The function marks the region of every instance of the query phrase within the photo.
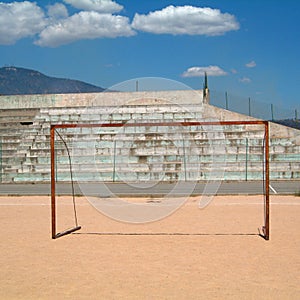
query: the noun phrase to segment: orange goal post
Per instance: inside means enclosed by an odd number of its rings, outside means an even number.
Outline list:
[[[263,142],[263,174],[264,212],[264,224],[262,227],[262,232],[261,236],[266,240],[269,240],[270,234],[270,210],[269,187],[270,183],[269,178],[269,125],[268,121],[224,121],[202,121],[198,122],[196,121],[180,122],[170,121],[162,122],[158,120],[158,122],[142,122],[102,123],[96,123],[65,124],[52,124],[50,128],[50,148],[51,170],[51,225],[52,239],[54,239],[81,229],[81,227],[77,223],[77,218],[75,226],[62,232],[57,233],[57,212],[56,214],[57,207],[56,198],[57,168],[56,163],[57,157],[55,141],[60,129],[85,128],[105,128],[150,127],[168,127],[166,126],[175,127],[200,126],[221,126],[256,125],[260,125],[264,133]],[[72,187],[73,199],[74,197],[74,188]],[[68,147],[64,141],[66,148]]]

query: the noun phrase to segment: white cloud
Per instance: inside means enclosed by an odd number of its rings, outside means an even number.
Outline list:
[[[34,3],[28,1],[24,1],[24,2],[0,3],[0,44],[4,45],[8,45],[13,44],[19,39],[27,37],[32,36],[39,32],[45,27],[46,23],[45,17],[44,13],[41,8]]]
[[[176,7],[171,5],[159,11],[150,12],[148,15],[135,14],[132,24],[134,29],[157,34],[167,34],[180,35],[184,34],[191,35],[201,35],[212,36],[221,35],[229,31],[239,29],[239,24],[233,15],[226,13],[221,13],[221,11],[217,9],[212,9],[207,7],[203,8],[191,6],[178,6]]]
[[[235,69],[231,69],[232,74],[237,74],[239,72]]]
[[[205,72],[206,72],[208,76],[223,76],[228,74],[218,66],[208,66],[206,67],[192,67],[187,69],[182,75],[182,77],[200,77],[204,76]]]
[[[56,4],[48,6],[48,15],[51,19],[55,19],[56,20],[66,18],[68,17],[68,13],[67,9],[64,5],[60,3],[56,3]]]
[[[123,9],[123,6],[112,0],[62,0],[65,2],[82,11],[69,17],[66,6],[61,3],[57,3],[47,6],[47,14],[34,2],[27,1],[6,3],[0,2],[0,45],[7,45],[14,44],[17,40],[28,37],[39,35],[35,43],[36,45],[54,47],[70,43],[74,41],[83,39],[112,38],[123,36],[131,36],[136,34],[135,29],[156,33],[184,34],[195,35],[219,35],[231,30],[237,30],[239,25],[234,16],[226,13],[224,14],[217,9],[193,7],[194,6],[169,6],[160,11],[151,12],[147,15],[143,15],[135,14],[131,25],[128,17],[113,14]]]
[[[254,61],[255,60],[251,61],[245,65],[246,67],[251,68],[255,67],[256,66],[256,62]]]
[[[78,9],[88,11],[96,11],[100,13],[113,13],[121,11],[123,8],[123,6],[113,1],[109,0],[64,0],[64,2],[69,4]]]
[[[243,77],[239,79],[239,82],[246,83],[250,83],[251,81],[251,79],[247,77]]]
[[[36,45],[44,46],[55,47],[73,42],[78,40],[85,39],[108,38],[113,38],[123,36],[131,36],[135,34],[130,25],[127,17],[111,15],[112,14],[101,14],[93,11],[89,12],[84,11],[73,15],[72,16],[46,28],[40,33],[39,38],[35,43]]]

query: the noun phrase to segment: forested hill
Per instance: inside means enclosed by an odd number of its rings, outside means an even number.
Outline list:
[[[34,94],[50,94],[73,93],[81,93],[102,92],[104,89],[100,87],[76,80],[62,78],[58,78],[47,76],[37,71],[23,68],[13,67],[2,67],[0,70],[0,95]]]

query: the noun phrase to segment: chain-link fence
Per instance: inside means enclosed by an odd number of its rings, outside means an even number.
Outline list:
[[[297,109],[289,109],[278,106],[273,104],[260,102],[252,99],[248,97],[243,97],[232,94],[229,92],[224,92],[210,91],[210,104],[215,106],[246,115],[256,118],[264,120],[276,121],[288,121],[296,123],[300,123],[298,117],[298,113],[300,113]]]

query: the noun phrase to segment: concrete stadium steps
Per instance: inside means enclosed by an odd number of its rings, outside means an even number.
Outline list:
[[[222,140],[226,145],[226,149],[221,147],[217,156],[215,149],[212,157],[212,145],[219,146],[220,140],[201,140],[202,135],[198,135],[200,145],[197,145],[197,140],[191,140],[195,145],[188,144],[191,141],[184,139],[174,140],[178,135],[169,133],[167,136],[151,134],[147,136],[147,141],[143,134],[142,139],[137,141],[132,134],[122,136],[122,140],[117,140],[114,146],[114,142],[116,135],[112,134],[106,135],[104,141],[97,142],[97,138],[91,141],[89,136],[88,142],[80,140],[75,146],[72,157],[72,161],[74,172],[80,177],[88,171],[92,174],[88,177],[97,178],[110,178],[110,180],[118,180],[122,174],[121,178],[136,181],[142,177],[145,178],[147,172],[149,180],[153,180],[166,173],[165,180],[171,180],[175,178],[181,178],[184,176],[186,180],[197,180],[208,179],[215,170],[223,169],[225,178],[232,179],[242,178],[253,179],[263,178],[263,167],[262,163],[263,155],[263,141],[258,139],[248,140],[248,152],[246,149],[246,144],[245,139],[235,140],[231,134],[231,140]],[[64,146],[61,142],[57,146],[59,170],[62,174],[58,175],[59,178],[68,178],[69,168],[69,162]],[[292,164],[281,166],[287,171],[291,170]],[[85,156],[89,149],[92,149],[90,156]],[[170,147],[170,145],[178,143],[176,146]],[[207,146],[207,142],[213,143]],[[113,168],[116,172],[113,174]],[[98,171],[101,176],[97,175]]]
[[[89,181],[110,181],[137,182],[141,180],[150,180],[154,181],[161,180],[167,181],[186,180],[186,181],[193,180],[191,181],[198,180],[198,181],[205,180],[225,180],[229,181],[234,180],[262,180],[262,171],[248,173],[246,178],[245,170],[241,172],[229,171],[224,173],[219,173],[219,176],[213,173],[206,174],[202,173],[200,177],[196,177],[194,174],[188,173],[186,176],[183,172],[179,174],[174,172],[167,172],[164,174],[160,173],[138,172],[133,176],[132,172],[125,173],[120,176],[119,173],[114,175],[112,172],[100,172],[96,173],[86,172],[82,172],[78,176],[73,174],[73,179],[76,181],[88,182]],[[19,173],[10,172],[2,182],[50,182],[50,175],[48,171],[46,172],[33,172]],[[291,179],[299,179],[299,172],[291,171],[280,171],[276,172],[271,172],[271,180],[285,180],[287,176]],[[70,173],[61,173],[57,175],[57,181],[70,181]]]
[[[150,118],[153,120],[183,120],[187,121],[193,119],[195,120],[203,118],[203,109],[201,105],[191,105],[183,107],[172,105],[148,106],[144,106],[136,105],[138,106],[122,107],[104,107],[82,108],[72,108],[68,109],[64,108],[58,108],[46,110],[44,109],[41,110],[41,117],[48,121],[60,123],[70,123],[75,122],[86,123],[84,122],[93,123],[97,123],[101,122],[106,123],[120,122],[136,120],[149,120]]]
[[[1,181],[9,182],[21,177],[21,174],[25,174],[29,172],[35,172],[35,164],[28,165],[24,164],[29,150],[34,146],[36,137],[40,131],[42,126],[40,122],[35,119],[37,114],[39,113],[39,109],[26,110],[4,110],[0,111],[0,137],[1,149],[0,163]]]
[[[132,181],[163,180],[167,181],[184,180],[254,180],[261,179],[263,175],[263,133],[262,126],[213,126],[165,127],[149,126],[118,128],[92,128],[58,129],[70,149],[74,179],[81,181],[96,181],[100,180],[111,181],[125,180]],[[222,113],[222,120],[233,113],[218,110],[198,103],[179,105],[165,103],[145,105],[141,103],[137,105],[81,107],[76,105],[67,107],[45,107],[30,109],[11,109],[0,111],[0,180],[3,182],[50,181],[50,124],[128,123],[140,122],[180,122],[214,120]],[[281,179],[300,178],[300,145],[283,135],[272,137],[270,141],[271,179]],[[56,152],[57,180],[70,181],[69,160],[64,143],[56,135]]]
[[[38,109],[12,109],[14,110],[4,108],[0,110],[0,124],[4,122],[5,120],[9,121],[18,120],[19,122],[24,121],[32,121],[32,119],[41,111]]]
[[[170,181],[172,177],[181,178],[185,176],[187,180],[192,180],[213,179],[210,174],[221,173],[225,180],[242,179],[248,178],[249,180],[262,178],[263,173],[262,162],[260,161],[255,162],[249,161],[247,165],[247,172],[245,162],[228,162],[226,159],[226,164],[208,163],[199,162],[198,168],[194,163],[185,162],[155,163],[136,163],[122,164],[118,163],[114,168],[113,163],[109,164],[98,163],[92,164],[80,164],[72,163],[73,175],[76,180],[87,180],[84,176],[88,173],[89,177],[98,178],[109,178],[112,180],[121,176],[125,180],[129,179],[135,181],[139,179],[143,173],[147,173],[152,179],[162,176],[166,173],[169,176],[165,179]],[[20,169],[18,165],[8,168],[10,175],[14,175],[14,181],[21,181],[26,178],[33,179],[38,181],[42,178],[50,179],[49,173],[50,171],[49,164],[35,164],[22,165]],[[295,167],[295,164],[285,162],[278,165],[271,164],[270,172],[272,179],[284,179],[288,174],[292,178],[299,178],[299,172],[294,169],[300,169],[299,162]],[[70,180],[69,164],[67,162],[65,164],[59,163],[57,178],[64,178]],[[113,168],[116,174],[113,177]],[[192,172],[194,167],[196,170]]]
[[[233,162],[233,163],[226,162],[225,164],[215,162],[211,163],[203,163],[199,162],[199,164],[192,163],[186,162],[178,162],[174,163],[170,162],[142,163],[115,164],[113,163],[109,164],[99,163],[96,162],[94,165],[93,163],[81,165],[72,164],[72,168],[75,173],[79,173],[85,171],[90,171],[91,173],[95,173],[102,172],[102,173],[115,171],[123,173],[130,172],[147,172],[151,173],[168,172],[172,171],[177,172],[189,172],[198,173],[223,171],[225,172],[236,171],[245,172],[246,174],[245,163],[244,162],[238,163]],[[263,167],[261,162],[248,162],[248,172],[259,171],[263,174]],[[58,167],[60,173],[67,173],[70,171],[69,164],[62,164]],[[50,167],[46,166],[40,165],[34,170],[46,171]],[[290,169],[286,169],[286,171],[291,171],[291,167]]]
[[[78,165],[93,164],[95,163],[100,164],[112,164],[114,160],[116,164],[138,163],[145,162],[154,163],[162,159],[162,155],[156,155],[132,156],[123,155],[123,156],[118,155],[114,157],[113,153],[104,155],[94,155],[96,156],[88,155],[85,153],[81,155],[75,155],[71,153],[71,160],[73,165],[80,164]],[[204,163],[223,163],[225,160],[226,164],[239,162],[240,163],[246,162],[246,154],[228,154],[220,156],[215,156],[213,157],[209,154],[199,156],[197,155],[186,155],[186,161],[193,163],[199,162]],[[42,156],[30,156],[32,157],[27,157],[24,163],[30,165],[34,163],[45,166],[45,169],[50,166],[50,157],[48,156],[40,157]],[[183,163],[182,156],[180,155],[164,155],[163,158],[165,164],[170,163]],[[66,154],[66,150],[61,154],[57,153],[56,160],[57,164],[60,164],[61,166],[69,164],[69,158]],[[262,155],[258,154],[252,154],[248,156],[248,162],[258,163],[262,163]],[[293,164],[289,161],[285,163]]]

